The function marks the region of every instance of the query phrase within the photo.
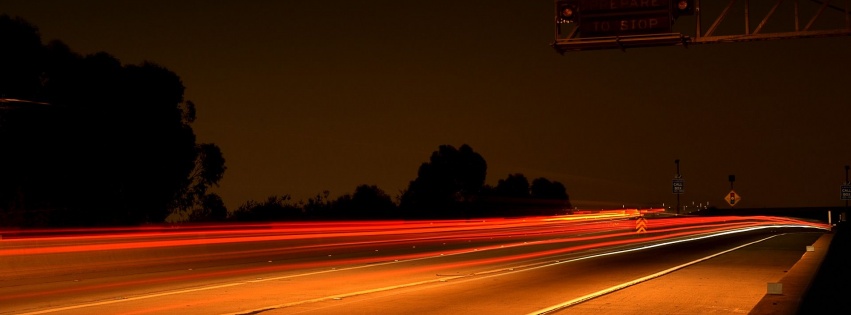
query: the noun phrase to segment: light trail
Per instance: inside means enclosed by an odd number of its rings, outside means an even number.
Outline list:
[[[564,226],[564,222],[553,222],[551,217],[534,217],[518,219],[487,219],[472,221],[401,222],[381,221],[334,222],[326,223],[296,223],[263,225],[209,226],[190,227],[190,231],[176,231],[169,233],[151,227],[139,228],[134,234],[124,229],[109,228],[103,229],[93,229],[90,233],[96,235],[70,236],[56,236],[3,239],[4,247],[14,246],[15,243],[41,241],[100,241],[93,244],[65,246],[28,247],[12,249],[0,249],[0,256],[46,254],[127,249],[150,248],[252,242],[295,240],[322,238],[345,238],[371,236],[463,232],[469,233],[459,237],[475,237],[472,231],[491,231],[495,229],[540,227],[540,228]],[[597,215],[580,215],[570,221],[594,221],[628,217],[635,214],[619,214],[606,213]],[[79,229],[68,229],[50,233],[79,233]],[[35,230],[31,233],[21,233],[32,235],[46,234],[48,230]],[[144,240],[160,237],[178,238],[170,240]]]
[[[340,238],[396,236],[392,238],[364,240],[357,242],[344,242],[304,245],[292,245],[281,248],[239,251],[230,254],[244,255],[274,252],[281,253],[296,253],[337,248],[362,249],[366,247],[432,241],[467,239],[468,240],[493,239],[501,240],[533,234],[551,234],[555,239],[560,235],[580,232],[597,233],[608,232],[608,235],[581,237],[574,236],[561,238],[559,242],[571,242],[593,240],[629,235],[632,227],[620,221],[615,223],[595,221],[587,224],[568,224],[550,225],[551,218],[544,219],[520,220],[513,222],[498,221],[494,224],[472,226],[464,225],[460,227],[455,222],[450,229],[444,224],[425,229],[426,224],[405,225],[400,229],[397,224],[390,224],[381,228],[369,228],[370,232],[337,231],[333,233],[301,235],[292,235],[290,230],[280,231],[284,235],[245,236],[168,240],[160,240],[117,242],[101,244],[31,247],[0,249],[0,257],[79,252],[126,250],[136,249],[183,246],[299,240],[323,238],[329,239]],[[773,223],[804,222],[800,220],[771,217],[710,217],[706,218],[683,218],[651,220],[653,228],[646,234],[659,234],[696,229],[710,232],[718,229],[739,227],[743,225],[762,225]],[[25,239],[3,241],[0,245],[25,241]],[[822,227],[827,225],[806,222],[809,226]],[[190,255],[183,258],[202,258],[206,255]],[[315,229],[315,224],[311,231],[327,231],[327,227]],[[243,229],[229,230],[218,232],[235,231],[239,234],[243,233]],[[523,230],[510,231],[505,228],[527,228]],[[685,234],[671,234],[666,237],[677,237]],[[335,229],[342,224],[336,223],[331,225]],[[359,225],[355,230],[364,230]],[[585,219],[596,219],[600,217],[593,217]],[[103,236],[109,238],[114,236]]]
[[[275,305],[271,305],[259,308],[224,314],[225,315],[238,315],[255,314],[260,312],[335,299],[341,299],[359,295],[415,286],[425,284],[460,279],[467,281],[479,281],[485,279],[530,271],[589,259],[650,249],[658,247],[739,233],[765,229],[785,227],[800,228],[812,228],[808,225],[787,225],[785,226],[760,226],[716,233],[627,249],[610,251],[598,254],[585,255],[575,258],[553,262],[506,267],[463,275],[449,276],[438,279],[378,288],[362,291],[352,292]],[[651,274],[643,277],[601,290],[548,308],[533,312],[528,314],[548,314],[579,303],[646,281],[698,263],[738,249],[764,241],[777,236],[777,234],[741,245]]]
[[[391,265],[398,266],[381,272],[383,278],[402,278],[420,274],[433,274],[442,270],[480,270],[472,273],[482,274],[481,269],[501,265],[527,267],[591,250],[630,248],[658,245],[756,229],[799,227],[829,230],[829,225],[788,218],[768,217],[656,217],[648,219],[648,232],[640,234],[635,233],[635,219],[641,212],[620,210],[601,214],[584,214],[571,219],[547,217],[469,221],[406,222],[378,221],[371,227],[369,222],[285,223],[250,225],[193,227],[185,231],[166,233],[153,228],[143,228],[133,232],[123,229],[108,229],[92,235],[56,235],[0,240],[0,265],[16,267],[0,269],[0,279],[50,273],[54,270],[73,273],[88,270],[137,270],[147,266],[164,266],[165,270],[178,263],[214,262],[230,268],[222,270],[198,270],[186,274],[152,275],[129,280],[61,287],[0,295],[0,305],[23,299],[37,299],[94,292],[111,292],[139,287],[246,277],[257,274],[285,274],[274,279]],[[92,255],[98,253],[122,253],[108,256],[106,261],[86,259],[77,266],[58,259],[52,264],[50,258],[68,255]],[[227,260],[235,257],[257,257],[251,265],[228,265]],[[173,256],[147,257],[148,250],[157,250],[179,248]],[[431,264],[416,266],[408,263],[422,260],[433,260]],[[264,265],[267,256],[282,257]],[[77,240],[94,244],[66,245]],[[441,260],[448,257],[464,257],[456,261]],[[228,244],[241,244],[237,246],[223,247]],[[42,263],[28,265],[27,261]]]

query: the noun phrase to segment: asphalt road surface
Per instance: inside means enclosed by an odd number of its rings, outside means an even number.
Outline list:
[[[42,235],[6,235],[0,242],[0,314],[441,314],[536,314],[548,312],[567,313],[642,313],[689,314],[715,312],[747,312],[764,295],[766,282],[777,281],[824,232],[824,224],[768,217],[750,218],[649,217],[646,221],[629,212],[613,216],[584,216],[476,221],[399,222],[351,222],[210,227],[193,229],[91,232]],[[646,224],[646,231],[635,232],[637,227]]]

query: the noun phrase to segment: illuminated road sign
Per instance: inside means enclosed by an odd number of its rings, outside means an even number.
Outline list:
[[[841,185],[841,200],[851,200],[851,185]]]
[[[579,14],[579,31],[582,37],[593,37],[665,33],[670,32],[672,28],[672,9],[670,0],[579,0],[577,5]]]
[[[739,203],[741,198],[741,196],[736,193],[736,192],[732,190],[725,196],[724,200],[732,207]]]
[[[582,16],[580,19],[579,29],[583,37],[591,37],[621,35],[643,34],[654,33],[663,33],[670,32],[672,27],[672,23],[669,12],[656,13],[636,15],[632,14],[628,15],[589,17]]]
[[[766,0],[769,4],[774,1],[774,7],[769,10],[762,7],[750,9],[748,2],[735,1],[663,0],[556,0],[555,39],[552,45],[558,53],[603,49],[619,49],[624,50],[641,47],[672,46],[687,46],[693,44],[724,43],[823,37],[851,36],[851,30],[848,26],[848,10],[827,0],[798,1]],[[770,27],[770,25],[795,25],[794,31],[784,27]],[[809,21],[806,26],[798,27],[799,21]],[[847,14],[828,14],[827,12],[837,13],[844,10]],[[672,27],[675,22],[687,27]],[[760,21],[759,25],[754,28],[753,21]],[[683,19],[684,16],[694,16],[694,18]],[[743,31],[730,31],[736,28]],[[696,30],[690,33],[689,28]]]
[[[671,2],[668,0],[579,0],[578,3],[579,9],[582,14],[588,14],[592,13],[599,14],[625,13],[626,14],[633,13],[637,11],[664,10],[669,10],[671,7]]]
[[[672,190],[674,194],[683,194],[684,192],[684,179],[679,178],[677,179],[673,179],[672,182]]]

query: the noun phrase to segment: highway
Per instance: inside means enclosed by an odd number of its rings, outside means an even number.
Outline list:
[[[676,217],[627,210],[554,217],[444,221],[412,221],[280,223],[50,231],[0,231],[0,314],[422,314],[496,314],[587,313],[592,306],[597,313],[624,314],[624,306],[659,313],[694,313],[707,305],[744,309],[754,306],[764,293],[765,283],[778,279],[828,227],[821,223],[773,217]],[[606,303],[595,303],[648,285],[657,285]],[[700,302],[713,293],[726,301]],[[626,306],[621,302],[643,294],[647,296]],[[731,283],[736,287],[717,287]]]

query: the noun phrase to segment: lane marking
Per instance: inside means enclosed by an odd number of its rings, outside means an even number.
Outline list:
[[[720,252],[683,264],[643,277],[617,285],[583,296],[546,308],[529,313],[526,315],[536,315],[549,314],[598,297],[644,282],[678,270],[707,260],[745,247],[771,239],[782,234],[774,235],[755,241],[748,243]]]
[[[462,283],[534,270],[577,261],[624,253],[642,250],[680,243],[763,229],[768,229],[782,227],[807,227],[798,225],[776,225],[774,226],[767,226],[737,229],[718,233],[683,239],[658,243],[632,248],[583,256],[571,259],[567,259],[545,264],[536,263],[512,267],[508,267],[462,275],[398,285],[328,296],[274,305],[231,313],[226,313],[221,315],[247,315],[299,305],[324,301],[342,299],[348,297],[373,293],[437,282],[445,282],[456,279],[465,279],[454,283]],[[756,243],[784,234],[778,234],[719,253],[701,259],[688,264],[695,263]],[[639,282],[648,280],[652,276],[658,277],[668,272],[683,268],[688,265],[684,264],[644,278]],[[532,314],[547,314],[533,312]],[[623,287],[639,283],[636,282]],[[589,297],[581,301],[593,298]],[[554,309],[547,312],[558,310]],[[584,297],[594,295],[590,294]]]
[[[88,307],[98,306],[131,301],[166,296],[176,294],[180,294],[214,289],[230,287],[246,283],[228,283],[230,284],[225,284],[207,287],[160,293],[134,297],[124,298],[84,304],[50,309],[24,313],[20,313],[17,315],[33,315],[50,313],[55,312],[71,310]]]
[[[17,314],[20,315],[36,315],[64,311],[82,308],[98,306],[132,301],[159,297],[173,295],[224,288],[229,287],[285,279],[334,272],[352,270],[396,263],[400,262],[394,261],[352,267],[346,268],[325,270],[313,272],[296,274],[269,278],[260,278],[252,280],[243,281],[203,287],[158,293],[125,298],[120,298],[109,300],[76,305],[64,307],[42,310]]]
[[[194,292],[218,289],[227,287],[271,281],[334,272],[360,269],[399,263],[412,262],[433,259],[479,252],[479,249],[451,253],[400,260],[388,261],[351,267],[341,268],[332,267],[332,269],[313,272],[266,278],[259,278],[257,279],[203,287],[173,291],[138,296],[126,298],[120,297],[108,300],[42,310],[23,313],[17,315],[37,315],[77,309],[132,301]],[[520,247],[531,244],[524,242],[523,244],[517,243],[502,244],[499,248],[493,247],[481,249],[481,251],[497,250],[507,248]],[[437,281],[444,282],[458,277],[441,278]],[[550,240],[540,240],[538,241],[533,241],[532,244],[545,243]],[[406,284],[396,286],[400,288],[410,286]]]
[[[535,263],[486,271],[473,273],[466,276],[473,276],[488,275],[485,277],[479,277],[469,281],[511,274],[528,271],[589,259],[612,255],[643,250],[658,247],[716,237],[726,235],[776,227],[804,227],[795,225],[787,225],[785,226],[759,227],[748,228],[726,231],[722,233],[712,234],[663,242],[637,247],[628,248],[620,250],[607,251],[602,253],[583,256],[567,259],[560,259],[555,262],[543,263]],[[789,233],[781,233],[759,241],[763,241],[769,238],[787,234]],[[520,269],[512,271],[509,269]],[[499,274],[491,275],[495,273]]]
[[[255,309],[223,314],[221,315],[242,315],[257,314],[261,312],[295,306],[297,305],[313,303],[329,300],[341,300],[348,297],[361,295],[410,287],[434,283],[445,282],[455,279],[470,276],[468,275],[464,275],[462,276],[454,276],[435,279],[402,284],[353,292],[304,300],[269,306],[267,306]]]
[[[530,264],[480,272],[466,275],[448,277],[360,291],[329,296],[299,301],[233,313],[226,313],[231,315],[250,314],[256,314],[256,312],[285,307],[322,301],[335,298],[341,298],[402,288],[437,282],[447,282],[454,279],[485,275],[489,276],[469,279],[474,280],[516,273],[587,259],[635,251],[684,242],[755,230],[783,227],[799,227],[812,228],[811,226],[793,225],[774,225],[733,230],[715,234],[711,234],[693,238],[670,241],[616,251],[590,255],[543,265]],[[327,273],[341,271],[353,270],[378,266],[444,257],[441,253],[441,256],[432,256],[400,261],[391,261],[345,268],[325,270],[307,273],[252,280],[174,291],[110,300],[42,310],[17,314],[20,315],[36,315],[125,302],[147,299],[165,296],[189,293],[263,282]],[[476,251],[464,251],[466,252],[451,253],[446,256],[460,255]],[[520,270],[508,270],[521,268],[525,268]]]
[[[445,255],[423,257],[404,260],[396,260],[351,267],[341,268],[334,268],[326,270],[267,278],[262,278],[218,285],[173,291],[145,295],[126,298],[119,298],[103,301],[49,309],[17,314],[19,315],[36,315],[84,308],[125,302],[174,295],[217,289],[235,286],[265,282],[334,272],[354,270],[358,269],[423,260],[466,254],[476,252],[474,251],[466,251],[464,252],[452,253]],[[438,281],[443,282],[464,276],[457,276],[400,285],[387,288],[391,289],[400,288],[432,282]],[[385,290],[385,287],[380,289],[368,290],[353,293],[338,295],[341,296],[347,296],[371,293],[370,291],[376,292]],[[327,297],[305,301],[289,303],[295,305],[326,299]],[[523,245],[511,244],[508,247],[522,246]]]

